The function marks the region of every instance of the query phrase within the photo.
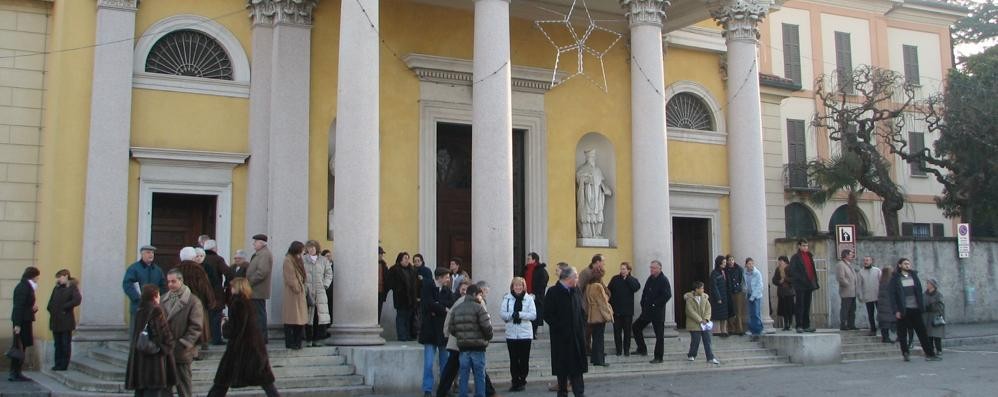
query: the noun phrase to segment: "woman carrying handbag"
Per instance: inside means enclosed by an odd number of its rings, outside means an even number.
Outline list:
[[[125,379],[125,389],[133,390],[136,397],[148,397],[171,396],[171,389],[177,384],[176,367],[173,354],[173,338],[164,311],[160,306],[159,286],[148,284],[142,287],[140,302],[134,321],[136,325],[132,332]]]
[[[21,280],[13,290],[13,308],[12,313],[13,335],[13,345],[6,355],[11,360],[10,371],[8,380],[12,382],[25,381],[31,380],[23,375],[22,369],[26,354],[25,350],[33,345],[33,329],[32,325],[35,320],[35,314],[38,310],[35,297],[35,292],[40,271],[34,267],[27,267],[23,272]]]

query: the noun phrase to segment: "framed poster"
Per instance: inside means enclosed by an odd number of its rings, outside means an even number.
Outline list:
[[[836,240],[839,244],[848,243],[855,243],[856,231],[855,225],[836,225]]]

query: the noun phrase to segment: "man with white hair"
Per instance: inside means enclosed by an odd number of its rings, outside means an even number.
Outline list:
[[[251,256],[249,265],[246,272],[247,278],[251,285],[252,291],[252,300],[257,309],[257,319],[259,328],[263,334],[264,342],[268,343],[266,300],[270,298],[271,292],[271,275],[273,264],[273,257],[268,247],[268,237],[264,234],[257,234],[253,236],[253,246],[255,253]]]
[[[174,356],[177,379],[177,394],[182,397],[193,396],[191,363],[198,355],[198,345],[203,333],[204,312],[202,303],[189,287],[184,282],[185,278],[179,267],[168,271],[167,280],[168,293],[161,299],[161,305],[167,315],[167,321],[173,337]],[[192,263],[194,249],[186,246],[181,252],[181,259],[185,258]]]
[[[549,326],[551,341],[551,357],[552,373],[557,377],[558,385],[558,397],[568,397],[568,383],[571,383],[571,390],[576,397],[584,396],[584,388],[583,373],[588,372],[588,360],[586,359],[584,338],[586,325],[586,320],[582,305],[582,297],[578,290],[579,275],[573,267],[566,267],[560,271],[558,283],[550,287],[545,294],[545,321]]]
[[[180,257],[181,263],[174,269],[180,272],[185,280],[185,284],[203,305],[203,315],[202,324],[206,325],[210,324],[210,319],[208,314],[210,309],[216,306],[214,293],[207,275],[201,264],[196,262],[197,254],[197,250],[192,247],[183,247],[180,252]],[[209,339],[212,337],[212,331],[206,328],[199,339],[199,343],[203,348],[207,349]]]
[[[201,264],[207,275],[211,287],[214,293],[215,305],[208,308],[209,313],[211,336],[211,343],[214,345],[224,345],[221,332],[221,320],[225,299],[225,287],[227,283],[231,278],[231,273],[225,259],[216,253],[217,241],[210,239],[204,242],[204,251],[205,255]]]
[[[232,265],[230,268],[230,276],[226,281],[226,286],[228,286],[229,282],[233,279],[241,277],[246,278],[247,276],[247,271],[249,263],[248,261],[249,257],[244,250],[241,249],[236,251],[233,257]]]

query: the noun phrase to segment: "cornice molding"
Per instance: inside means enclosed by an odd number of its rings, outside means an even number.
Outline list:
[[[655,26],[660,28],[664,25],[666,18],[666,10],[672,3],[668,0],[619,0],[620,6],[624,9],[629,22],[630,27],[645,25]]]
[[[226,168],[230,169],[245,162],[249,155],[248,153],[217,152],[176,149],[151,148],[145,147],[130,147],[131,157],[144,164],[160,164],[198,168]]]
[[[771,0],[725,0],[713,2],[710,9],[710,14],[723,29],[722,34],[727,40],[746,41],[758,42],[760,35],[758,25],[765,17],[773,3]]]
[[[668,33],[663,36],[663,41],[667,47],[689,48],[699,50],[704,50],[715,53],[723,53],[727,52],[727,46],[724,39],[721,35],[719,30],[712,28],[707,28],[693,25],[674,31]]]
[[[311,26],[313,21],[313,10],[318,5],[318,0],[247,0],[247,8],[250,9],[250,16],[254,25],[276,25],[281,24],[307,26]]]
[[[471,86],[473,78],[473,62],[468,60],[414,53],[410,53],[402,58],[409,68],[414,71],[417,76],[421,81]],[[514,91],[530,92],[543,94],[552,88],[551,78],[553,74],[556,81],[562,81],[568,74],[564,72],[555,73],[552,69],[518,66],[513,66],[511,70],[511,84]]]
[[[102,8],[117,9],[129,11],[136,11],[138,6],[138,0],[97,0],[97,7],[98,9]]]

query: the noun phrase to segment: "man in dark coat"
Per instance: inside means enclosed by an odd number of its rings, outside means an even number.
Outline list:
[[[232,277],[231,271],[224,258],[216,253],[217,241],[210,239],[204,242],[205,258],[202,265],[214,294],[214,306],[205,308],[208,310],[211,341],[212,345],[224,345],[221,329],[221,319],[226,299],[225,294],[225,286]]]
[[[585,341],[586,315],[583,309],[581,293],[577,287],[579,276],[574,268],[568,267],[559,272],[559,282],[548,289],[545,298],[545,320],[550,328],[551,344],[551,357],[552,373],[558,378],[558,397],[568,397],[567,383],[571,382],[573,394],[577,397],[584,396],[584,387],[583,374],[588,371],[588,361],[585,354]]]
[[[72,333],[76,326],[74,308],[81,304],[82,298],[78,288],[76,279],[72,278],[68,270],[63,269],[56,273],[57,281],[49,300],[47,308],[50,314],[50,329],[53,333],[55,351],[53,371],[67,371],[71,356]]]
[[[815,332],[810,322],[811,304],[813,291],[819,288],[816,269],[813,256],[809,251],[809,246],[808,241],[804,239],[800,239],[797,243],[798,252],[792,256],[790,266],[790,276],[792,286],[795,292],[796,302],[795,306],[796,312],[796,333],[809,332]]]
[[[526,282],[527,293],[533,294],[537,313],[537,319],[544,319],[544,304],[545,292],[548,286],[549,276],[546,270],[546,264],[541,262],[537,253],[531,252],[528,256],[528,261],[524,269],[523,276]],[[537,339],[537,329],[544,321],[532,321],[534,339]]]
[[[403,252],[398,255],[395,263],[389,270],[385,277],[385,285],[386,291],[392,291],[394,307],[396,311],[396,333],[399,341],[408,341],[412,339],[411,330],[411,323],[414,309],[417,308],[416,297],[419,292],[417,276],[412,266],[407,253]]]
[[[450,285],[450,274],[447,268],[437,268],[434,273],[434,278],[431,283],[422,285],[420,306],[422,322],[418,340],[424,347],[423,379],[422,388],[424,395],[430,395],[434,383],[433,370],[434,357],[438,357],[439,365],[441,372],[446,364],[448,357],[446,347],[447,339],[443,328],[448,309],[452,303]]]
[[[133,319],[138,308],[142,286],[149,284],[158,285],[161,294],[166,293],[166,285],[165,274],[161,268],[154,261],[156,247],[149,245],[141,246],[140,252],[141,258],[128,267],[122,282],[122,287],[124,292],[130,300],[130,314]]]
[[[736,261],[734,255],[728,254],[726,257],[726,269],[725,273],[730,299],[730,305],[728,323],[728,330],[731,335],[745,335],[746,307],[746,295],[744,289],[744,273],[743,269]]]
[[[643,329],[650,323],[653,327],[656,339],[653,359],[650,363],[662,363],[664,354],[664,326],[666,306],[672,295],[670,282],[662,272],[662,266],[659,260],[653,260],[650,265],[650,275],[646,281],[640,302],[642,310],[641,314],[633,325],[632,330],[637,348],[634,354],[647,355],[647,348],[643,335]]]
[[[35,292],[40,271],[34,267],[27,267],[23,273],[20,281],[13,290],[13,307],[11,317],[13,328],[13,335],[16,343],[20,343],[24,352],[33,345],[33,323],[35,319],[35,314],[38,310]],[[14,382],[31,380],[22,375],[23,359],[11,359],[9,381]]]
[[[609,302],[613,310],[614,318],[613,324],[614,342],[617,356],[630,356],[631,332],[631,327],[634,309],[634,294],[641,289],[640,282],[631,275],[631,265],[627,262],[622,262],[620,268],[620,274],[614,276],[607,287],[610,293]]]

